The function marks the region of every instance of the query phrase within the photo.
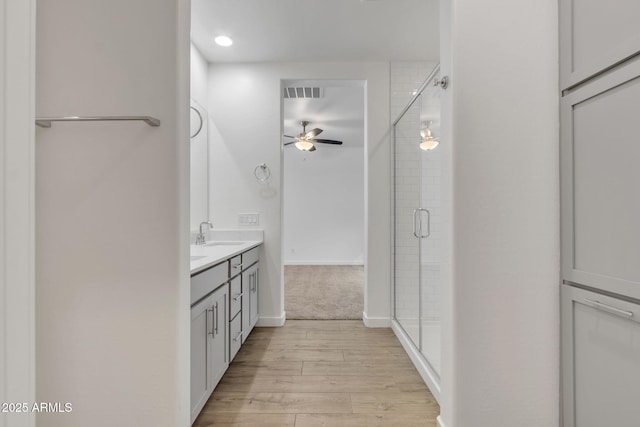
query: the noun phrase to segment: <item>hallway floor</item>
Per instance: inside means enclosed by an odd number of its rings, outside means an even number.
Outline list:
[[[364,307],[364,266],[360,265],[284,265],[285,309],[288,319],[322,320],[335,319],[362,319],[362,314]]]
[[[283,328],[255,328],[236,357],[194,424],[195,427],[215,426],[306,427],[326,426],[365,427],[399,426],[404,427],[435,427],[439,407],[391,330],[366,328],[359,320],[288,320]]]

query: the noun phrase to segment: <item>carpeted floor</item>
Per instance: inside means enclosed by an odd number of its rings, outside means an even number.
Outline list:
[[[322,320],[335,319],[361,319],[364,305],[364,266],[299,266],[285,266],[285,309],[287,319],[318,319]]]

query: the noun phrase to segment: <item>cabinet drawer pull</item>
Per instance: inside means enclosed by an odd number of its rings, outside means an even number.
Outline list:
[[[233,338],[233,341],[236,342],[240,339],[242,335],[242,331],[241,330],[235,338]]]
[[[244,295],[244,292],[242,292],[233,297],[233,300],[236,301]]]
[[[241,269],[242,267],[242,263],[240,263],[232,265],[232,268],[237,269]]]
[[[209,328],[209,313],[211,313],[211,317],[212,321],[211,323],[214,323],[213,312],[213,308],[210,308],[206,309],[206,321],[207,327],[206,325],[207,333],[207,334],[212,335],[214,335],[213,327],[211,328]]]
[[[629,318],[634,317],[634,313],[630,311],[624,310],[605,304],[599,302],[594,300],[587,299],[583,300],[588,304],[595,308],[600,309],[609,313]]]
[[[215,311],[215,318],[214,327],[215,335],[219,334],[218,333],[218,304],[217,301],[214,307]]]

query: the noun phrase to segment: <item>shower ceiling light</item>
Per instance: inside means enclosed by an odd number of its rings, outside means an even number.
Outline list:
[[[232,45],[233,44],[233,40],[229,37],[224,35],[221,35],[216,37],[215,38],[214,40],[217,45],[224,47],[228,47]]]

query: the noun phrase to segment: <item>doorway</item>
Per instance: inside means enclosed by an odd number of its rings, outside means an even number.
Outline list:
[[[285,80],[282,85],[283,107],[282,113],[283,137],[283,255],[285,311],[288,319],[361,319],[364,308],[365,172],[365,82],[350,80]],[[313,144],[305,146],[305,141]]]

